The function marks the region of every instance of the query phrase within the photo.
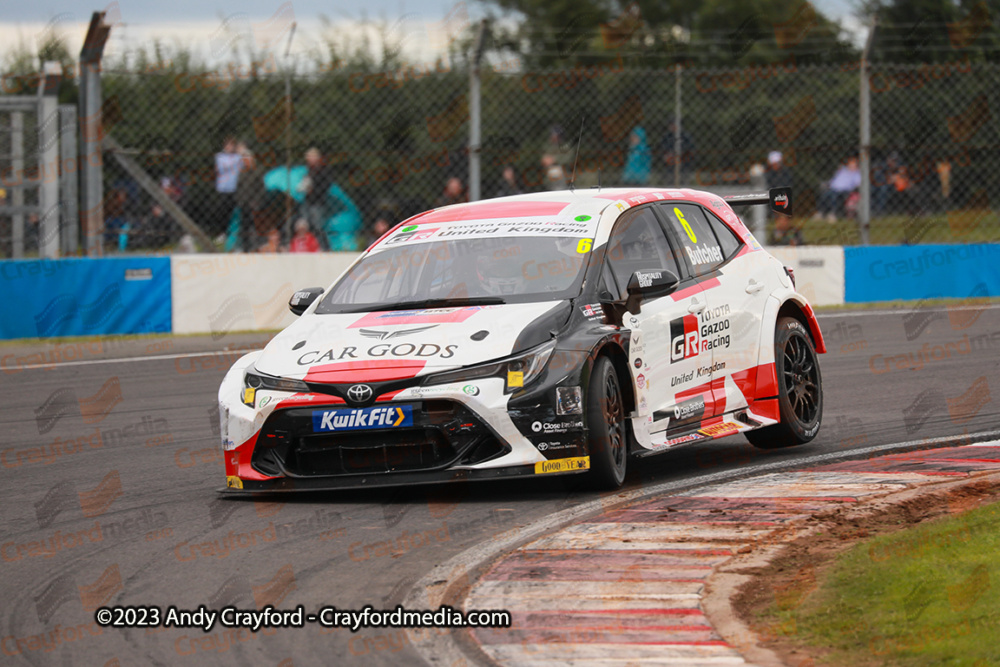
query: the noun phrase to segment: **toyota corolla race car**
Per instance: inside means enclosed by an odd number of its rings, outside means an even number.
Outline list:
[[[614,488],[622,484],[630,454],[640,458],[683,444],[741,433],[757,448],[778,448],[809,442],[819,431],[823,404],[818,354],[826,351],[813,309],[795,287],[793,274],[759,245],[729,204],[770,204],[776,211],[791,213],[791,193],[786,189],[727,198],[688,189],[601,189],[533,194],[452,206],[421,213],[387,232],[329,287],[295,291],[288,305],[300,318],[259,351],[241,357],[224,379],[218,392],[227,486],[231,490],[258,491],[361,487],[530,475],[586,474],[595,487]]]

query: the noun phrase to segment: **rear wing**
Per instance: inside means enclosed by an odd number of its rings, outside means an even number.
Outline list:
[[[790,187],[770,188],[767,193],[758,193],[724,196],[723,199],[732,206],[739,205],[769,205],[772,211],[785,215],[791,216],[793,208],[792,203],[792,192]]]

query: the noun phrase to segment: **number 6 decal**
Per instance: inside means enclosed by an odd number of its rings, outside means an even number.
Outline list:
[[[582,254],[590,251],[592,247],[592,239],[586,238],[582,238],[578,243],[577,252]]]
[[[673,209],[676,216],[686,232],[688,236],[693,243],[697,243],[697,239],[695,234],[690,226],[688,222],[685,218],[682,211],[676,207]]]

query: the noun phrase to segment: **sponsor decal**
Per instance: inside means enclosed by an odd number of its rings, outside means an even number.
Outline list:
[[[273,398],[269,396],[265,396],[260,399],[258,407],[261,408],[265,407],[267,405],[271,402],[272,399]]]
[[[365,402],[372,398],[373,394],[373,390],[368,384],[354,384],[347,391],[347,397],[349,401],[356,404]]]
[[[346,328],[354,328],[383,325],[406,324],[424,324],[457,323],[463,322],[481,310],[489,310],[491,306],[467,306],[469,307],[386,311],[375,311],[367,314]]]
[[[575,221],[581,222],[585,222],[590,220],[592,216],[586,215],[579,215],[574,218]]]
[[[646,379],[643,374],[639,374],[636,378],[636,384],[639,389],[644,389],[646,386]]]
[[[642,362],[641,358],[636,358],[634,362],[634,366],[637,370],[638,369],[642,367]]]
[[[740,432],[741,428],[738,424],[730,422],[724,422],[700,429],[699,429],[698,433],[710,437],[722,437],[735,434]]]
[[[672,413],[673,418],[677,421],[682,421],[697,417],[699,420],[704,415],[705,409],[705,401],[704,396],[699,396],[695,398],[678,404],[674,406]]]
[[[474,385],[466,385],[461,389],[464,393],[470,396],[475,396],[479,395],[480,391],[478,387]]]
[[[586,470],[590,468],[589,459],[588,455],[583,457],[577,457],[544,461],[535,463],[535,474],[542,474]]]
[[[698,321],[696,315],[686,315],[670,321],[670,338],[671,342],[670,355],[670,362],[673,363],[699,355],[700,339]]]
[[[413,425],[412,406],[377,407],[354,409],[316,410],[312,412],[314,432],[324,432],[358,430],[381,428],[393,428],[409,426]]]
[[[658,271],[654,272],[645,272],[637,271],[636,275],[638,279],[640,289],[651,287],[654,280],[660,280],[662,277],[662,272]],[[721,253],[720,255],[720,262],[721,260]]]
[[[569,442],[550,441],[548,442],[544,442],[534,443],[537,449],[542,452],[549,450],[566,449],[576,447],[575,443]]]
[[[574,430],[579,430],[583,428],[583,421],[567,422],[568,421],[552,423],[536,421],[531,424],[532,431],[536,433],[544,432],[545,433],[565,433]]]
[[[787,195],[783,194],[779,194],[775,196],[774,201],[775,206],[779,206],[783,208],[787,208],[788,204],[788,200]]]
[[[243,489],[242,480],[237,476],[227,476],[226,480],[226,484],[227,488]]]
[[[603,314],[600,304],[589,304],[581,307],[581,311],[585,317],[593,317],[598,316]]]
[[[378,358],[389,357],[416,357],[420,358],[437,357],[441,359],[447,359],[453,357],[458,344],[441,345],[430,343],[417,344],[411,343],[392,344],[388,343],[380,343],[371,346],[366,351],[362,352],[362,356]],[[297,360],[297,364],[301,366],[310,366],[326,362],[332,362],[346,359],[358,359],[359,348],[355,346],[348,346],[338,349],[332,348],[325,351],[319,350],[312,350],[302,354]]]
[[[441,228],[433,228],[421,230],[415,225],[402,228],[394,237],[386,240],[385,245],[390,245],[399,243],[403,243],[411,241],[423,241],[431,238]]]
[[[438,325],[430,325],[428,326],[392,331],[381,331],[369,329],[359,329],[359,333],[363,336],[369,338],[374,338],[380,340],[384,340],[394,338],[401,337],[435,328]]]
[[[696,265],[720,263],[724,260],[719,245],[710,245],[706,243],[693,247],[685,246],[685,249],[692,264]]]
[[[668,439],[660,445],[655,445],[659,447],[665,447],[698,440],[703,439],[703,436],[698,433],[695,433]]]

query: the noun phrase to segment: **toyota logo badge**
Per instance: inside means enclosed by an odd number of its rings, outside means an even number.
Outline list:
[[[372,397],[373,391],[369,385],[363,384],[357,384],[350,387],[347,392],[347,397],[354,403],[363,403],[367,401]]]

